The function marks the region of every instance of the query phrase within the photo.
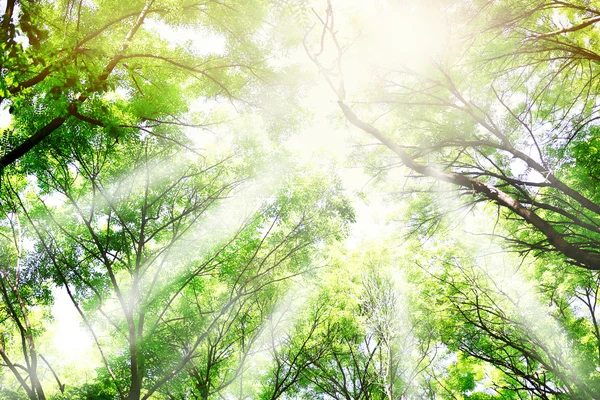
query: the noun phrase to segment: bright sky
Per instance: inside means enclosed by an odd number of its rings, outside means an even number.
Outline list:
[[[12,122],[12,118],[8,110],[8,107],[4,106],[4,107],[0,108],[0,129],[4,129],[10,126]]]

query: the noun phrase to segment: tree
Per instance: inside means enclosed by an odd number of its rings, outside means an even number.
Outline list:
[[[143,143],[121,144],[111,164],[105,162],[114,147],[111,140],[104,141],[106,148],[88,156],[73,145],[69,158],[40,175],[40,186],[52,188],[66,201],[59,207],[48,205],[40,195],[16,188],[10,181],[5,181],[8,195],[20,208],[17,212],[34,232],[33,268],[41,282],[63,286],[93,337],[104,364],[101,373],[107,378],[102,390],[113,396],[130,399],[149,398],[158,392],[176,392],[182,390],[176,386],[178,375],[188,373],[203,397],[227,385],[215,383],[223,357],[246,353],[263,320],[273,306],[274,293],[288,277],[303,273],[316,258],[315,247],[319,242],[328,242],[343,234],[343,225],[352,218],[352,211],[328,178],[290,177],[287,185],[266,205],[239,221],[220,213],[216,208],[246,177],[244,168],[236,172],[230,157],[210,164],[181,154],[173,143],[149,138]],[[230,381],[243,366],[234,362],[225,368],[221,380]],[[198,368],[209,371],[209,381],[202,381],[197,373]],[[29,368],[32,381],[36,371],[35,364]],[[42,394],[28,393],[31,398],[44,398]],[[108,343],[100,338],[108,333],[111,339]]]
[[[363,159],[379,179],[400,163],[411,178],[428,178],[386,187],[411,203],[407,213],[411,228],[402,230],[415,244],[407,249],[406,269],[415,287],[412,309],[423,325],[431,326],[441,352],[424,372],[427,396],[449,398],[596,398],[598,389],[597,332],[598,206],[596,187],[597,56],[593,48],[597,40],[598,9],[588,2],[452,2],[428,2],[428,21],[418,20],[420,25],[447,24],[444,48],[416,67],[409,55],[393,54],[392,41],[386,59],[371,57],[359,40],[348,36],[335,3],[328,1],[326,11],[315,20],[317,27],[306,34],[304,47],[335,95],[345,121],[369,137],[361,142]],[[355,48],[362,60],[369,59],[371,77],[361,91],[352,79]],[[493,217],[478,220],[468,229],[478,239],[465,247],[459,232],[470,211]],[[384,12],[404,22],[414,17],[409,6],[399,11],[392,6]],[[510,246],[502,249],[481,240],[481,234],[501,238]],[[508,248],[520,256],[509,260],[499,254]],[[380,14],[377,29],[385,31],[384,14]],[[493,247],[492,255],[480,256],[487,246]],[[435,12],[443,13],[443,18],[435,20]]]
[[[470,193],[474,202],[491,202],[503,209],[503,216],[520,220],[508,239],[523,251],[539,254],[558,251],[568,263],[591,270],[600,269],[598,249],[598,205],[594,170],[590,163],[594,156],[596,108],[595,80],[597,57],[590,45],[595,39],[598,10],[584,2],[477,2],[448,8],[444,1],[436,3],[458,27],[447,44],[449,51],[436,56],[427,68],[413,70],[406,64],[373,66],[376,79],[371,85],[370,94],[345,93],[342,64],[348,44],[342,43],[334,26],[334,9],[330,1],[324,17],[319,19],[321,51],[309,50],[308,36],[304,43],[308,53],[333,90],[347,122],[368,134],[390,150],[416,177],[423,176],[458,187],[465,196]],[[325,67],[320,57],[328,46],[335,54],[332,68]],[[380,115],[376,125],[366,122],[371,114]]]
[[[594,351],[597,342],[593,338],[593,313],[575,304],[577,300],[567,288],[573,285],[583,292],[598,286],[593,282],[586,281],[578,274],[589,275],[596,273],[585,270],[577,270],[572,274],[546,274],[539,281],[526,279],[530,273],[540,273],[535,267],[502,253],[496,244],[482,247],[480,238],[476,241],[445,235],[439,242],[407,258],[407,266],[414,281],[420,283],[421,294],[414,297],[413,309],[420,314],[435,331],[434,335],[447,349],[436,357],[451,365],[435,366],[425,372],[432,377],[432,384],[443,398],[456,398],[474,392],[484,394],[490,398],[596,398],[598,389],[597,356]],[[543,282],[552,277],[569,281],[569,285]],[[553,294],[546,292],[552,286]],[[560,301],[562,309],[555,306]],[[553,295],[561,300],[552,300]]]
[[[39,273],[34,267],[35,257],[29,257],[24,247],[27,235],[26,224],[21,223],[21,216],[17,204],[9,198],[2,198],[3,227],[1,236],[2,242],[2,260],[0,264],[0,291],[2,298],[2,331],[0,331],[0,356],[2,360],[2,366],[6,367],[14,376],[29,398],[42,399],[46,398],[40,381],[39,366],[45,360],[36,347],[36,340],[42,328],[40,321],[43,317],[40,313],[47,313],[51,301],[50,286],[45,283],[37,284]],[[41,309],[37,312],[32,309],[37,306]],[[60,389],[65,390],[57,378]],[[13,397],[18,395],[12,392]]]
[[[284,12],[285,5],[268,8],[263,2],[250,2],[235,4],[217,1],[165,1],[101,2],[97,4],[72,1],[49,3],[9,0],[0,23],[0,36],[3,50],[0,61],[1,102],[13,115],[13,124],[3,136],[7,143],[0,158],[0,166],[4,168],[20,160],[23,168],[45,168],[48,154],[63,148],[67,141],[92,148],[95,140],[105,137],[118,141],[146,134],[178,141],[178,137],[172,134],[173,127],[202,127],[215,121],[199,112],[192,120],[184,118],[194,98],[237,101],[244,90],[250,90],[254,81],[267,80],[269,37],[264,35],[264,28],[273,14]],[[161,33],[175,30],[171,35],[184,34],[186,29],[214,36],[213,40],[222,43],[223,48],[210,51],[192,48],[183,44],[174,45]],[[262,28],[263,38],[259,40],[258,33]]]
[[[10,399],[214,399],[218,398],[309,399],[591,399],[600,397],[600,330],[597,313],[600,278],[596,75],[599,10],[587,1],[427,1],[402,6],[387,2],[364,6],[349,18],[358,25],[372,9],[379,18],[358,38],[347,37],[353,25],[343,23],[342,5],[330,2],[303,39],[305,51],[335,95],[342,121],[364,133],[350,163],[365,163],[378,188],[386,190],[385,207],[403,209],[387,223],[397,229],[389,236],[362,242],[361,224],[353,234],[353,251],[341,244],[356,216],[335,168],[320,159],[302,166],[281,145],[309,113],[297,106],[299,70],[285,67],[297,36],[283,32],[306,22],[308,8],[303,1],[81,1],[37,2],[11,0],[1,16],[0,104],[13,118],[0,137],[0,397]],[[53,321],[54,295],[65,293],[93,342],[98,361],[94,376],[64,368],[49,347],[47,325]],[[410,59],[420,52],[400,50],[404,35],[414,41],[437,24],[445,28],[443,44],[425,60]],[[371,64],[364,89],[354,82],[356,55]],[[214,127],[222,143],[214,145],[196,135]],[[390,171],[399,166],[412,178],[397,185]],[[411,19],[426,29],[400,32],[389,27],[409,25]],[[211,38],[183,44],[187,33]],[[421,20],[414,13],[421,6],[425,12]]]
[[[403,283],[398,281],[399,270],[393,265],[395,260],[385,246],[370,243],[368,249],[337,260],[326,274],[322,274],[311,297],[301,315],[282,341],[272,345],[273,367],[268,376],[261,395],[263,399],[295,398],[372,399],[391,400],[409,398],[421,398],[419,381],[421,372],[429,366],[433,352],[433,338],[427,335],[415,336],[413,326],[420,321],[411,321],[408,312]]]
[[[199,155],[197,145],[187,137],[183,129],[207,127],[224,117],[191,110],[190,103],[199,97],[203,102],[228,100],[238,111],[262,91],[255,83],[273,83],[267,59],[279,33],[268,27],[271,17],[289,12],[286,4],[207,2],[140,1],[87,3],[83,2],[36,3],[9,0],[0,22],[3,52],[0,61],[1,102],[12,116],[12,125],[2,132],[3,147],[0,159],[5,258],[2,263],[3,327],[1,349],[10,395],[44,400],[52,391],[40,377],[50,370],[66,397],[139,399],[149,397],[199,394],[204,398],[221,390],[243,369],[243,360],[223,366],[223,357],[246,354],[287,278],[305,272],[318,255],[315,246],[343,236],[344,225],[353,218],[351,209],[339,193],[339,184],[323,177],[304,179],[283,173],[287,183],[279,193],[276,186],[265,190],[258,181],[253,183],[267,201],[238,221],[240,214],[220,207],[244,208],[233,200],[243,185],[257,178],[260,152],[247,143],[225,157]],[[50,364],[39,353],[42,322],[48,320],[52,287],[63,287],[93,339],[103,363],[96,380],[81,387],[66,387]],[[211,33],[226,51],[195,49],[160,36],[169,30]],[[8,376],[12,376],[23,391],[18,395]],[[197,370],[207,370],[208,379],[201,380]],[[59,197],[58,206],[47,199]]]

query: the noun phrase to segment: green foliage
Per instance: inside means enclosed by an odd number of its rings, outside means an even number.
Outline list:
[[[0,399],[215,399],[219,398],[396,400],[403,399],[600,399],[600,329],[598,324],[600,132],[598,128],[598,6],[590,1],[430,1],[413,5],[349,6],[328,2],[324,18],[317,18],[307,1],[185,1],[166,0],[8,2],[0,21],[0,104],[12,118],[0,136]],[[371,136],[360,140],[348,162],[363,167],[375,179],[356,196],[368,203],[374,191],[386,193],[381,203],[395,213],[389,225],[392,236],[363,241],[361,229],[374,229],[358,215],[335,169],[298,164],[282,146],[291,133],[310,122],[311,111],[300,107],[302,96],[311,90],[304,67],[292,66],[301,41],[332,88],[348,122]],[[406,23],[423,6],[429,22],[447,24],[442,49],[419,61],[414,54],[393,54],[407,33],[385,32],[389,43],[360,42],[374,31],[386,29],[386,17]],[[65,296],[94,349],[88,364],[57,360],[56,315],[59,296]],[[382,18],[354,37],[344,18],[360,25],[372,13]],[[369,61],[369,78],[356,85],[352,63]],[[217,144],[201,136],[213,129]],[[371,48],[391,47],[375,58]],[[502,244],[481,237],[502,237]]]

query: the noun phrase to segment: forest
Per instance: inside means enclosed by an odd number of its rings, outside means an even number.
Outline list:
[[[223,399],[227,400],[600,399],[600,1],[586,0],[0,0],[0,400],[146,400]]]

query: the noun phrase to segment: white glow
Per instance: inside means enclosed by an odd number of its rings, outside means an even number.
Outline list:
[[[71,386],[76,386],[93,380],[96,375],[96,369],[102,365],[92,338],[86,329],[82,326],[80,317],[64,289],[65,288],[57,288],[52,292],[55,300],[52,310],[54,321],[46,326],[46,331],[40,344],[39,351],[47,360],[60,378],[62,383]],[[45,388],[55,388],[56,383],[51,373],[48,371],[43,375]],[[46,365],[42,363],[42,368],[46,369]]]
[[[258,394],[253,392],[258,387],[254,384],[262,378],[272,366],[273,352],[279,350],[294,327],[315,285],[307,283],[300,278],[294,280],[291,286],[279,301],[272,313],[262,324],[262,330],[253,345],[249,355],[245,360],[243,372],[231,385],[225,395],[225,399],[236,399],[241,386],[245,394],[244,398]]]
[[[366,52],[365,63],[368,59],[372,63],[380,66],[391,67],[404,65],[414,69],[421,67],[443,52],[448,38],[448,28],[438,9],[417,2],[411,6],[407,5],[393,6],[383,8],[366,23],[363,46],[362,51]]]
[[[81,325],[79,315],[64,290],[57,289],[54,293],[55,301],[53,308],[53,315],[55,319],[55,328],[52,342],[60,357],[63,362],[75,361],[88,350],[92,347],[93,343],[91,337]]]
[[[173,46],[182,47],[192,51],[197,55],[220,54],[224,54],[226,49],[226,42],[224,37],[217,34],[188,27],[172,27],[161,21],[153,18],[147,18],[145,25],[148,29],[157,33],[160,37],[168,42]]]
[[[5,129],[9,127],[12,123],[13,119],[12,115],[9,112],[9,108],[7,107],[3,107],[1,108],[0,109],[0,129]]]
[[[486,229],[494,223],[488,213],[474,213],[466,216],[461,224],[461,231],[463,228],[466,235],[460,235],[459,243],[473,250],[477,260],[477,265],[487,276],[489,280],[503,298],[499,303],[505,313],[516,321],[523,323],[523,328],[539,339],[544,346],[549,356],[561,361],[567,367],[573,365],[571,358],[571,346],[566,333],[551,315],[551,308],[541,303],[536,292],[535,284],[522,274],[519,260],[505,252],[499,245],[490,239],[481,242],[481,234],[488,233]]]

